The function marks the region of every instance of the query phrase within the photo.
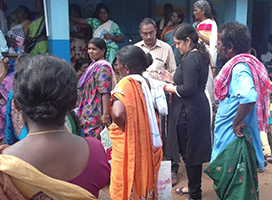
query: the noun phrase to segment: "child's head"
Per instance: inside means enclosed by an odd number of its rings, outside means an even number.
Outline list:
[[[118,66],[117,57],[115,57],[112,64],[113,68],[115,72],[115,74],[119,75]]]
[[[87,59],[81,58],[77,58],[79,59],[76,59],[74,67],[76,71],[78,77],[79,79],[89,65],[89,61]]]

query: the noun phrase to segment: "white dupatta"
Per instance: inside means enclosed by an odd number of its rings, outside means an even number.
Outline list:
[[[108,20],[107,22],[101,25],[97,28],[93,34],[93,37],[96,37],[104,39],[104,34],[108,33],[110,30],[111,26],[113,22],[112,20]]]
[[[165,94],[162,88],[157,85],[153,84],[151,79],[148,79],[151,87],[151,92],[148,85],[146,81],[142,76],[138,75],[130,75],[126,77],[128,77],[132,78],[137,81],[141,83],[141,85],[145,101],[147,108],[148,115],[151,133],[152,143],[153,148],[159,147],[162,146],[162,143],[159,130],[156,116],[154,107],[158,110],[160,114],[165,115],[169,114],[168,113],[168,109]]]

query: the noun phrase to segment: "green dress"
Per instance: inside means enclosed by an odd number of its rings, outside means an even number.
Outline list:
[[[106,58],[108,62],[112,63],[114,59],[117,55],[119,48],[117,43],[111,40],[106,40],[107,48]],[[101,21],[95,18],[87,18],[87,24],[93,28],[93,34],[101,25]],[[112,24],[108,33],[115,36],[120,35],[122,35],[121,30],[118,25],[114,22],[112,22]]]

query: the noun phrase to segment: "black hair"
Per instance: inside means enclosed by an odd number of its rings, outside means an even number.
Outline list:
[[[212,12],[210,4],[205,0],[199,0],[195,2],[194,5],[195,6],[199,8],[200,10],[205,11],[204,14],[206,18],[212,19],[213,15],[212,17]]]
[[[251,36],[249,31],[246,25],[242,24],[238,22],[229,22],[220,26],[218,32],[221,36],[222,45],[225,47],[233,47],[234,51],[238,54],[243,53],[247,53],[249,50],[251,46]]]
[[[157,26],[154,20],[150,18],[145,18],[140,22],[139,26],[139,30],[141,30],[141,27],[144,25],[152,24],[156,30],[156,26]]]
[[[198,40],[198,35],[195,29],[192,25],[186,23],[182,23],[184,24],[181,24],[175,29],[174,34],[173,34],[176,39],[186,41],[187,36],[189,38],[190,38],[193,44],[202,56],[206,64],[209,65],[210,63],[210,57],[209,53],[206,48],[204,43],[202,42],[199,43]]]
[[[104,40],[100,38],[93,38],[89,41],[88,45],[91,43],[97,47],[101,50],[105,49],[104,57],[105,55],[106,57],[107,50],[107,46]]]
[[[37,54],[20,63],[17,71],[15,74],[13,85],[14,91],[13,96],[15,104],[21,109],[24,117],[29,119],[38,124],[47,125],[55,125],[62,126],[64,123],[66,113],[74,106],[77,100],[77,77],[75,71],[67,61],[49,54]]]
[[[184,19],[184,13],[180,10],[175,10],[171,13],[175,13],[173,12],[177,13],[178,18],[182,20],[178,23],[182,23]]]
[[[27,60],[29,57],[30,59],[30,55],[28,54],[19,54],[16,60],[17,60],[18,64],[23,62]]]
[[[169,8],[167,9],[170,9],[172,12],[173,10],[174,9],[172,4],[170,3],[166,3],[163,8],[165,9]]]
[[[98,12],[98,15],[101,9],[105,9],[108,14],[110,13],[110,12],[107,6],[103,3],[99,3],[96,7],[96,11]]]
[[[78,58],[75,60],[75,64],[74,67],[76,71],[76,72],[80,70],[83,64],[84,64],[88,63],[89,65],[89,61],[86,59],[82,58]]]
[[[209,4],[211,8],[211,19],[214,19],[217,23],[216,17],[217,19],[217,13],[213,6],[213,3],[211,1],[207,0],[207,1]]]
[[[69,5],[69,12],[71,12],[71,8],[72,9],[78,13],[80,18],[82,17],[82,12],[80,6],[77,4],[73,4]]]
[[[115,57],[112,63],[112,67],[117,60],[117,57]]]
[[[147,54],[139,47],[131,45],[130,45],[123,47],[118,53],[118,59],[121,64],[128,67],[133,69],[133,71],[137,74],[141,74],[152,64],[153,60],[151,54],[147,53]]]
[[[30,19],[30,12],[29,8],[23,5],[18,5],[17,9],[20,8],[22,8],[24,11],[26,15],[26,19]]]

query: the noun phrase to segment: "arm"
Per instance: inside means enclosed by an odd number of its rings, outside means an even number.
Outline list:
[[[83,24],[87,24],[87,20],[82,18],[80,18],[69,16],[69,19],[77,23]]]
[[[233,93],[239,102],[239,104],[236,115],[233,120],[233,130],[234,134],[238,137],[243,137],[243,135],[241,132],[241,128],[246,128],[247,126],[243,120],[245,119],[252,110],[253,109],[258,97],[257,93],[255,89],[253,80],[250,69],[249,69],[248,65],[247,65],[243,63],[239,63],[233,68],[232,73],[232,80],[231,78],[232,83],[230,83],[236,87],[232,87]]]
[[[115,101],[114,102],[112,108],[112,118],[114,123],[123,131],[125,131],[126,116],[126,112],[124,104],[121,101],[117,100]]]
[[[119,26],[114,22],[113,22],[110,29],[109,33],[104,34],[104,38],[108,40],[109,39],[110,39],[117,43],[122,43],[123,41],[123,37]]]
[[[95,87],[102,96],[101,100],[102,102],[102,106],[103,112],[101,118],[101,123],[105,126],[111,125],[110,124],[109,108],[110,102],[110,93],[112,86],[111,75],[109,71],[107,66],[101,66],[97,72],[95,72]]]
[[[110,39],[117,43],[122,43],[123,41],[123,36],[121,35],[117,35],[115,36],[108,33],[106,33],[105,35],[104,33],[104,38],[108,40],[109,39]]]
[[[14,39],[7,36],[5,36],[5,38],[8,44],[12,47],[16,47],[17,45],[17,41]]]
[[[210,45],[210,43],[209,38],[205,36],[198,32],[197,31],[198,35],[198,36],[205,44]]]
[[[243,120],[252,110],[254,108],[255,102],[251,102],[253,103],[241,104],[239,105],[237,113],[233,121],[233,130],[236,136],[238,137],[242,137],[244,136],[241,131],[242,128],[246,128],[248,127],[243,121]]]
[[[110,94],[106,93],[105,93],[103,94],[102,95],[102,103],[103,113],[101,119],[101,123],[105,126],[109,126],[110,124],[109,108],[110,100]]]

